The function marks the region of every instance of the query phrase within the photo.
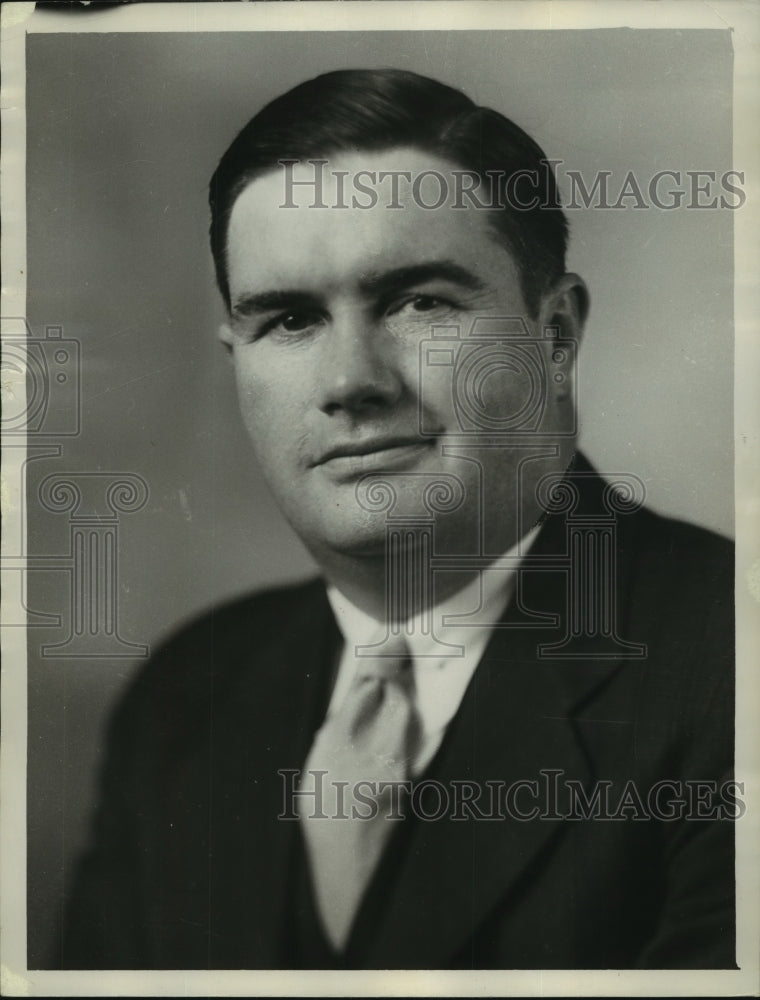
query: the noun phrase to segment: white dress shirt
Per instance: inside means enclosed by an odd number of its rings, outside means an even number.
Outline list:
[[[413,776],[418,776],[430,762],[440,746],[447,727],[457,711],[472,676],[484,652],[492,631],[513,595],[518,564],[514,564],[510,569],[484,569],[468,585],[432,608],[432,633],[422,628],[422,614],[408,622],[405,636],[413,663],[415,702],[421,726],[421,737],[411,769]],[[344,640],[338,671],[326,718],[339,709],[350,687],[359,663],[354,653],[355,646],[378,643],[386,635],[386,625],[357,608],[335,586],[329,586],[328,596]],[[504,555],[509,558],[524,557],[534,542],[539,530],[537,525]],[[436,639],[453,647],[451,652],[441,648]],[[456,616],[460,621],[446,622],[449,616]]]

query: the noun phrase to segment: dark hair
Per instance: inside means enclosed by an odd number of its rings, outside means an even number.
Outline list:
[[[253,179],[275,168],[282,159],[305,161],[340,151],[368,151],[410,146],[436,154],[492,183],[489,174],[498,177],[500,207],[488,208],[489,216],[519,266],[523,296],[534,315],[543,292],[564,273],[568,224],[559,204],[553,171],[540,147],[524,131],[500,113],[476,105],[461,92],[439,82],[405,70],[335,70],[302,83],[268,104],[241,130],[220,161],[210,183],[211,245],[219,288],[228,308],[230,304],[226,253],[227,229],[236,198]],[[528,204],[538,202],[527,210],[516,206]],[[509,183],[511,196],[503,197]]]

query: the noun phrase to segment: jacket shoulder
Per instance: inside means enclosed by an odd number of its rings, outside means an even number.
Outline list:
[[[122,697],[111,720],[111,733],[134,723],[135,716],[153,715],[161,705],[178,718],[203,712],[212,690],[215,704],[234,697],[237,687],[255,677],[263,688],[293,657],[288,648],[305,635],[327,632],[332,619],[324,582],[319,578],[300,583],[254,592],[216,606],[179,626],[157,645]]]
[[[327,608],[325,585],[319,577],[302,582],[279,586],[246,594],[238,598],[218,604],[174,629],[159,645],[155,655],[165,657],[180,649],[194,648],[199,644],[226,642],[242,634],[255,632],[259,645],[272,638],[281,637],[284,625],[291,627],[294,622],[306,620]]]
[[[643,643],[647,654],[636,668],[643,716],[651,716],[659,732],[673,727],[689,732],[694,743],[697,733],[705,750],[720,743],[727,758],[732,754],[732,725],[734,701],[734,544],[728,539],[705,528],[643,510],[634,515],[624,542],[630,550],[623,558],[630,563],[622,613],[626,619],[625,630],[631,641]]]
[[[637,563],[639,572],[648,575],[649,586],[659,590],[674,586],[690,600],[709,600],[733,591],[734,559],[735,546],[732,540],[707,528],[656,513],[645,507],[632,516],[630,525],[621,525],[621,544],[629,550],[625,553]]]

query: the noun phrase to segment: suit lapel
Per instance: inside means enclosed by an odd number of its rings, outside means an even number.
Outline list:
[[[286,805],[286,779],[280,773],[300,769],[324,712],[339,634],[322,585],[318,583],[305,600],[290,607],[288,625],[262,647],[259,636],[252,635],[241,645],[254,664],[243,669],[221,731],[215,736],[213,770],[218,786],[213,798],[214,828],[218,836],[214,852],[217,899],[215,940],[219,942],[221,967],[275,967],[281,963],[281,950],[297,821],[279,818]]]
[[[540,566],[522,573],[518,595],[522,613],[515,618],[513,607],[495,630],[441,748],[426,777],[441,783],[453,807],[456,782],[473,782],[481,791],[480,811],[493,815],[499,808],[486,799],[492,788],[500,796],[502,819],[451,819],[451,807],[440,820],[413,822],[389,892],[382,865],[371,893],[389,896],[388,902],[374,911],[378,919],[358,919],[354,939],[362,967],[450,967],[494,908],[507,899],[568,830],[561,820],[562,802],[552,802],[553,770],[561,787],[571,779],[587,787],[595,775],[575,718],[620,670],[621,661],[595,657],[592,643],[588,659],[554,660],[540,656],[539,647],[564,635],[567,625],[567,569],[558,569],[554,557],[567,555],[566,519],[559,515],[547,517],[533,551]],[[224,967],[275,967],[282,961],[280,948],[298,823],[278,818],[283,809],[283,782],[278,770],[300,770],[326,708],[331,670],[340,638],[323,586],[317,585],[292,609],[286,630],[278,632],[257,654],[255,674],[248,670],[236,698],[230,725],[221,741],[233,789],[245,788],[253,770],[258,776],[241,820],[230,835],[220,824],[220,839],[230,859],[219,858],[234,904],[226,908],[224,934],[237,945],[225,953]],[[513,813],[537,809],[552,818],[518,819]],[[597,477],[582,490],[587,503],[601,482]],[[620,571],[618,597],[625,604],[625,575]],[[231,859],[248,858],[244,878]],[[248,636],[247,650],[257,649],[257,636]],[[506,805],[507,788],[516,796]]]
[[[440,783],[449,795],[450,811],[439,820],[415,821],[396,873],[392,897],[366,946],[365,966],[435,968],[450,966],[493,909],[514,891],[546,851],[568,832],[560,818],[564,803],[554,801],[555,778],[548,772],[557,771],[560,790],[571,779],[588,786],[594,771],[573,717],[620,670],[619,660],[550,660],[539,656],[538,645],[555,640],[565,624],[566,588],[563,572],[546,569],[525,573],[519,596],[528,611],[550,616],[556,623],[553,628],[496,628],[457,714],[426,779]],[[482,792],[481,813],[496,814],[490,790],[500,788],[503,818],[450,818],[455,795],[453,782],[473,782]],[[548,557],[565,549],[564,518],[548,518],[531,554]],[[553,819],[515,819],[515,811],[530,813],[536,807]],[[505,794],[510,787],[515,795],[507,808]],[[360,921],[356,937],[364,937]],[[515,620],[512,612],[501,623]]]

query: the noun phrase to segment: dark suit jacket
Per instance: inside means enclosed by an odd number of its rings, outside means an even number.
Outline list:
[[[642,510],[618,517],[614,607],[619,638],[646,646],[646,657],[609,656],[609,636],[586,641],[580,659],[550,659],[538,647],[561,638],[568,623],[567,514],[548,515],[532,552],[546,564],[521,576],[518,598],[503,622],[528,626],[496,629],[426,779],[484,783],[551,780],[540,772],[558,770],[559,802],[541,802],[552,818],[453,819],[408,822],[383,864],[360,914],[345,964],[370,968],[531,968],[734,967],[733,822],[718,818],[733,760],[733,561],[729,543],[713,534]],[[297,822],[283,820],[283,769],[301,768],[325,710],[340,637],[320,580],[253,596],[214,611],[178,633],[142,672],[113,717],[93,843],[79,870],[62,932],[64,968],[277,968],[292,965],[292,878],[301,840]],[[630,779],[622,815],[561,819],[567,781],[579,781],[589,795],[611,781],[612,813]],[[647,818],[636,804],[661,780],[674,781],[662,800],[692,796],[692,811],[709,818]],[[598,510],[602,484],[581,460],[581,514]],[[530,785],[515,804],[525,812],[533,803]],[[687,781],[708,782],[698,792]]]

